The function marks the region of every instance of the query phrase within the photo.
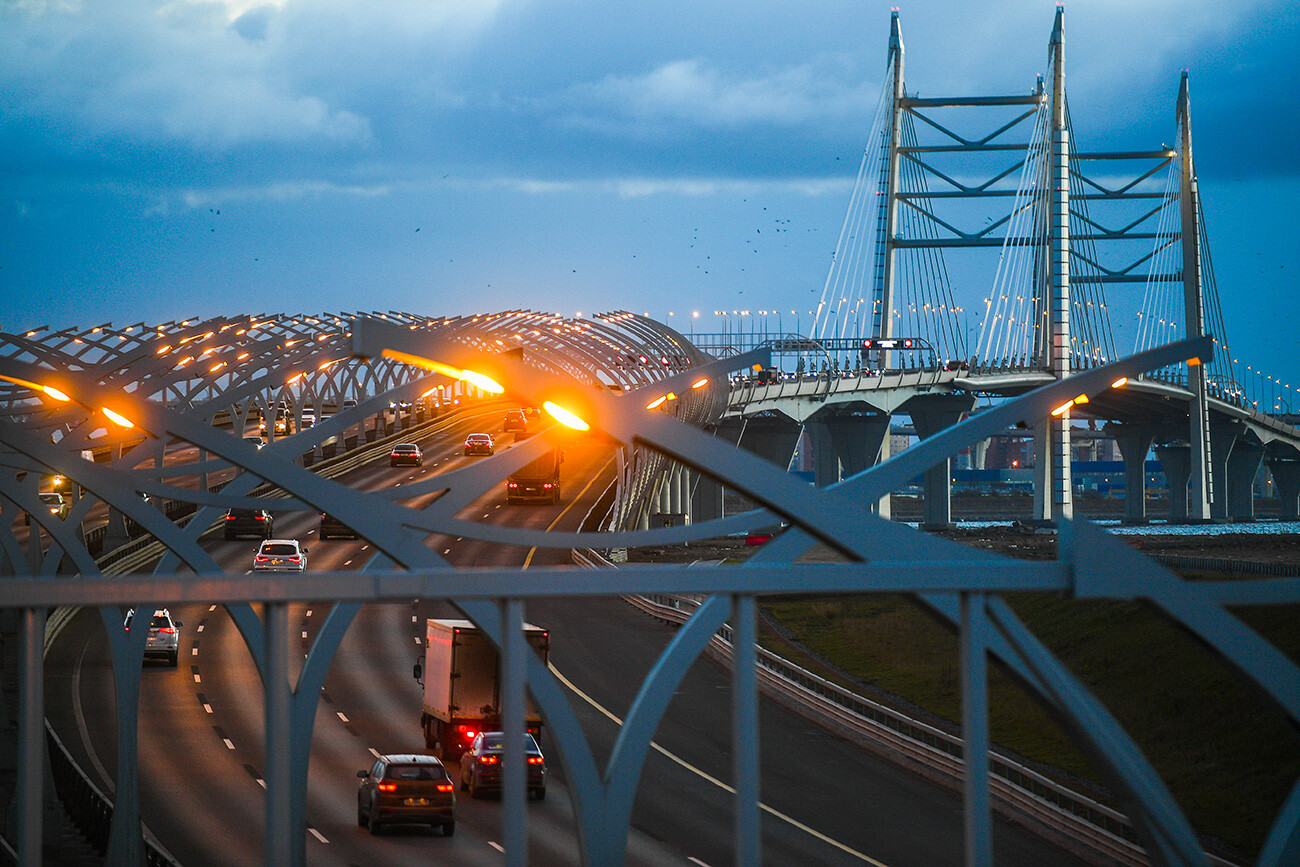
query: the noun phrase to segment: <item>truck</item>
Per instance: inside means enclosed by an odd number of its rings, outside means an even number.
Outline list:
[[[417,661],[414,672],[417,680],[423,679],[423,701],[421,721],[426,747],[446,759],[458,758],[481,731],[500,731],[500,661],[496,645],[468,619],[431,619],[427,620],[423,666]],[[523,624],[524,638],[545,665],[549,656],[549,632],[533,624]],[[541,717],[530,696],[525,696],[525,729],[536,738],[540,735]]]
[[[507,504],[526,502],[547,502],[555,504],[560,503],[560,465],[563,461],[563,453],[556,448],[551,450],[512,473],[505,482]]]

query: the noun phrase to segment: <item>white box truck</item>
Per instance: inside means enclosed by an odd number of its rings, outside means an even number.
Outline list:
[[[495,646],[471,621],[454,619],[428,619],[426,625],[425,657],[422,668],[418,662],[414,673],[417,680],[423,676],[423,702],[421,722],[427,747],[448,760],[459,757],[479,732],[500,730],[501,701],[499,656]],[[549,631],[531,624],[524,624],[525,640],[546,664],[549,654]],[[530,697],[526,695],[525,718],[527,731],[536,737],[540,734],[541,717]]]

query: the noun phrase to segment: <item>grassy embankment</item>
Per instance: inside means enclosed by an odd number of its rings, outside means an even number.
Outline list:
[[[1144,603],[1078,602],[1047,594],[1021,594],[1007,599],[1028,627],[1109,708],[1151,762],[1197,830],[1250,854],[1257,853],[1277,812],[1300,774],[1300,737],[1270,701],[1189,634]],[[845,676],[824,675],[851,686],[853,678],[901,698],[947,721],[960,720],[960,693],[956,635],[904,597],[853,596],[764,598],[761,606],[800,644],[828,661]],[[990,672],[991,731],[994,742],[1024,757],[1085,779],[1101,779],[1048,714],[1003,671],[994,665]],[[1300,612],[1291,607],[1236,612],[1291,659],[1300,658]],[[769,633],[763,641],[780,652],[779,639]]]

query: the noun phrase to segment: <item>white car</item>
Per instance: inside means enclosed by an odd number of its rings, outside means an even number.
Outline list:
[[[255,572],[267,571],[282,572],[302,572],[306,569],[308,548],[302,548],[296,540],[278,539],[267,539],[261,543],[254,559],[253,568]]]
[[[149,626],[149,631],[144,652],[144,658],[162,658],[172,667],[176,667],[178,660],[179,628],[183,625],[179,620],[173,620],[168,609],[157,609],[153,613]],[[134,607],[127,612],[124,622],[124,628],[129,632],[135,613]]]

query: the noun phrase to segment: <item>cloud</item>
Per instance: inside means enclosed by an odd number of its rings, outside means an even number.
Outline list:
[[[565,124],[614,134],[673,133],[681,135],[700,130],[732,130],[754,125],[793,127],[829,121],[841,123],[873,109],[879,87],[855,79],[846,59],[825,57],[811,62],[774,69],[755,75],[729,74],[700,58],[672,60],[640,75],[609,75],[599,81],[575,84],[540,105],[553,110]]]

